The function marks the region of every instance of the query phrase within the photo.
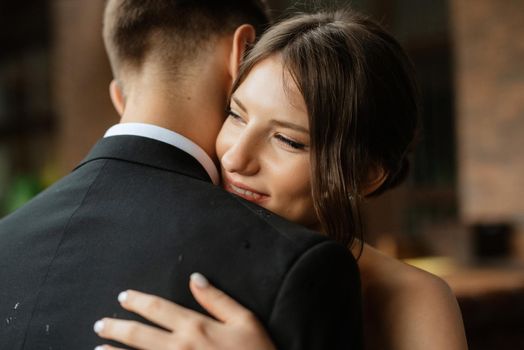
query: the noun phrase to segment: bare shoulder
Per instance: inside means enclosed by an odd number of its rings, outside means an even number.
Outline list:
[[[459,350],[467,349],[462,319],[456,298],[447,283],[439,277],[385,255],[375,250],[369,249],[361,268],[362,280],[364,291],[365,303],[373,306],[366,308],[375,314],[374,320],[382,325],[382,331],[388,334],[387,342],[391,349],[455,349]]]
[[[392,274],[388,284],[395,296],[397,296],[402,299],[406,298],[413,304],[418,304],[415,306],[422,307],[427,304],[438,306],[434,304],[439,302],[439,306],[455,306],[456,299],[450,287],[442,278],[425,271],[392,258],[390,258],[391,270]]]

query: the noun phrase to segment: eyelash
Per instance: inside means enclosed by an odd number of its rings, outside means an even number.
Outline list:
[[[238,120],[242,120],[242,117],[235,113],[229,108],[227,110],[226,108],[226,113],[228,117],[233,117],[233,118]]]
[[[292,140],[285,137],[279,134],[278,134],[274,137],[279,141],[294,149],[298,150],[302,150],[306,148],[306,145],[303,144]],[[226,110],[226,114],[234,119],[238,121],[243,121],[243,118],[239,115],[234,112],[229,108],[227,109]]]
[[[297,150],[302,150],[306,147],[305,145],[295,141],[289,139],[281,135],[278,134],[274,136],[276,139]]]

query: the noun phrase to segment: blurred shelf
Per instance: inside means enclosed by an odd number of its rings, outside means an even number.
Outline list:
[[[458,297],[472,297],[497,293],[510,293],[513,291],[519,291],[524,294],[524,264],[520,263],[509,263],[503,266],[483,267],[476,267],[459,269],[450,273],[443,277],[453,290]]]
[[[22,119],[22,122],[11,122],[0,124],[0,143],[9,141],[13,139],[21,138],[36,134],[44,133],[48,133],[53,131],[55,124],[54,120],[54,116],[50,114],[45,115],[33,116],[34,120],[28,120],[27,118],[19,117],[18,120]]]

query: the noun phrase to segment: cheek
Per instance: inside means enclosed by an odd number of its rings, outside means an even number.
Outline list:
[[[296,169],[293,171],[288,173],[287,176],[278,177],[279,181],[279,185],[281,189],[281,193],[285,194],[287,198],[303,199],[310,196],[310,183],[308,173],[309,169]]]
[[[293,182],[294,186],[293,191],[289,192],[287,197],[282,200],[283,205],[282,209],[285,214],[284,216],[289,220],[308,227],[313,225],[318,222],[318,220],[314,208],[309,182],[302,179],[297,179],[296,176]]]
[[[273,182],[275,186],[273,189],[274,193],[278,193],[275,205],[279,207],[279,211],[281,211],[281,215],[292,221],[298,222],[302,224],[310,223],[311,219],[316,220],[316,218],[312,218],[312,213],[314,212],[311,194],[311,187],[309,161],[303,160],[294,164],[279,163],[282,166],[274,168],[274,173]]]

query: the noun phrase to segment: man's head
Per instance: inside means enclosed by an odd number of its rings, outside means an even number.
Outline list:
[[[115,78],[110,87],[111,98],[123,122],[144,122],[158,125],[178,132],[197,143],[210,155],[214,156],[214,142],[225,116],[224,112],[230,90],[246,48],[255,41],[256,34],[261,34],[269,23],[268,12],[264,0],[108,0],[105,11],[103,37]]]
[[[267,9],[263,0],[227,0],[223,1],[209,0],[108,0],[104,17],[103,37],[115,78],[125,82],[127,75],[138,73],[145,62],[153,61],[166,68],[164,73],[174,77],[179,76],[190,66],[198,63],[203,55],[208,54],[213,42],[221,37],[233,34],[237,28],[245,24],[251,25],[257,34],[261,34],[268,23]]]

